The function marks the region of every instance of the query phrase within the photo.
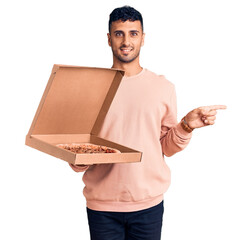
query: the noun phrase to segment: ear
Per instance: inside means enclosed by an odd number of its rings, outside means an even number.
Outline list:
[[[143,33],[142,36],[141,46],[144,46],[145,33]]]
[[[108,44],[111,48],[111,37],[110,33],[107,33],[108,40]]]

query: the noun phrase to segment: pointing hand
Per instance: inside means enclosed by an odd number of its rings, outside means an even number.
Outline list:
[[[210,106],[206,106],[197,108],[188,113],[185,117],[185,121],[186,121],[188,125],[191,129],[205,127],[203,126],[213,125],[216,118],[217,110],[225,109],[228,108],[224,105],[212,105]]]

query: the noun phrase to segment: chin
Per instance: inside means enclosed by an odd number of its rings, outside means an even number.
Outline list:
[[[137,55],[138,56],[127,57],[123,56],[119,56],[118,58],[121,62],[128,63],[132,62],[139,56]]]

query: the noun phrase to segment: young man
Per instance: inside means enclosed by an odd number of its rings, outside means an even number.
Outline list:
[[[87,210],[91,239],[96,240],[122,240],[126,239],[153,240],[158,240],[161,236],[163,209],[163,195],[170,185],[170,171],[164,160],[164,155],[171,156],[185,148],[189,142],[194,128],[199,128],[214,124],[216,110],[226,108],[221,105],[215,106],[201,107],[189,112],[181,122],[177,123],[176,98],[174,85],[164,78],[140,66],[139,59],[140,50],[144,43],[143,23],[141,14],[133,8],[126,6],[114,10],[110,15],[109,25],[108,42],[113,54],[113,68],[125,70],[125,74],[105,119],[99,136],[140,151],[143,153],[141,163],[105,164],[85,166],[70,165],[75,172],[85,171],[83,178],[85,185],[84,192],[87,202]]]

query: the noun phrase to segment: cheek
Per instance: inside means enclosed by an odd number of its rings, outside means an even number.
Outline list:
[[[136,39],[131,42],[136,46],[139,47],[143,46],[144,42],[143,38],[139,39]]]
[[[138,41],[134,43],[134,46],[139,49],[140,49],[143,44],[142,45],[142,41]]]
[[[110,46],[114,49],[118,48],[120,45],[120,43],[117,39],[116,41],[111,39],[110,44]]]

